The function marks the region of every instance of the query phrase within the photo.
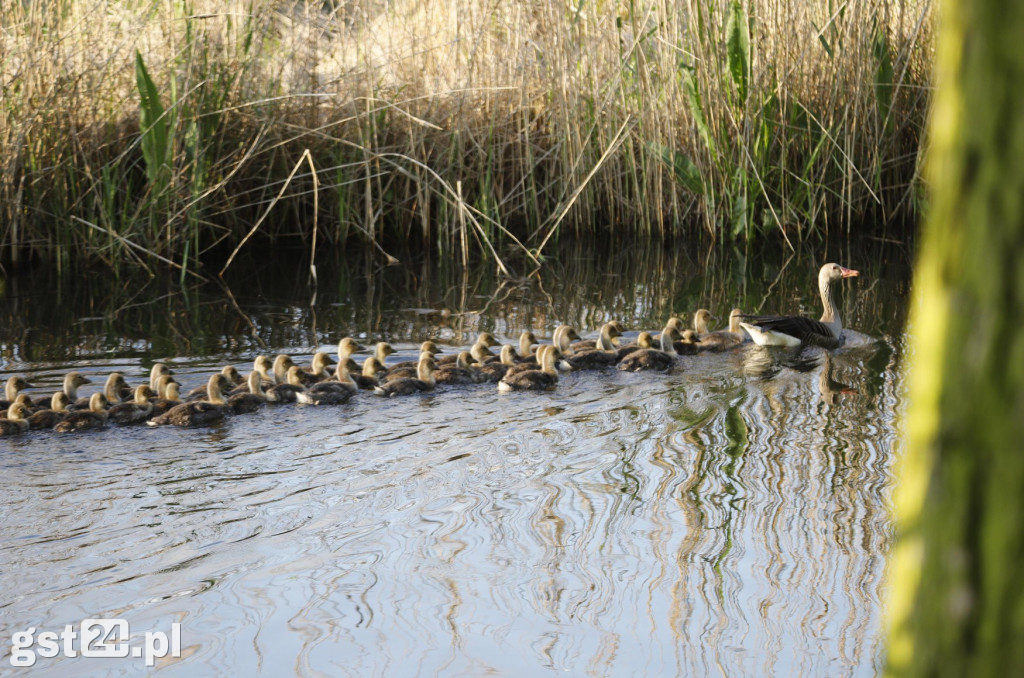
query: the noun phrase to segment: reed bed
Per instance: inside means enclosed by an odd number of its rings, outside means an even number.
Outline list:
[[[482,252],[501,267],[510,247],[539,264],[548,245],[557,239],[690,237],[727,242],[773,237],[790,242],[854,231],[878,235],[897,222],[910,223],[920,206],[918,164],[929,90],[934,10],[930,1],[664,0],[551,2],[547,0],[194,0],[18,0],[0,8],[0,163],[0,256],[4,261],[53,260],[66,269],[83,260],[133,266],[222,271],[239,251],[262,253],[281,242],[300,243],[312,252],[361,241],[384,253],[395,240],[411,240],[464,262]]]

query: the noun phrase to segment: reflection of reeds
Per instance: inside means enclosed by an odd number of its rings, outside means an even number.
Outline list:
[[[0,109],[0,245],[5,257],[43,256],[67,264],[84,257],[119,265],[168,258],[189,271],[212,246],[235,247],[252,230],[255,249],[281,238],[329,247],[354,237],[381,246],[406,238],[466,260],[470,249],[504,260],[506,248],[537,250],[565,235],[593,237],[607,228],[654,236],[705,233],[716,239],[751,239],[764,232],[781,233],[791,242],[876,217],[905,217],[915,212],[916,157],[926,100],[933,2],[878,0],[856,4],[751,2],[484,3],[474,0],[325,3],[270,0],[175,3],[113,3],[103,0],[3,2],[0,71],[3,94]]]

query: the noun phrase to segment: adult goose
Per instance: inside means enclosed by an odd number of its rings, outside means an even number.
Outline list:
[[[816,345],[828,349],[838,348],[842,343],[842,326],[841,319],[834,300],[834,283],[846,278],[859,276],[858,271],[846,268],[835,263],[827,263],[820,269],[818,277],[819,290],[824,310],[820,320],[816,321],[802,316],[743,316],[748,320],[739,324],[748,332],[755,343],[764,346],[798,346],[804,344]]]

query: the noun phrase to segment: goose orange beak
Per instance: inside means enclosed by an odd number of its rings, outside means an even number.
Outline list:
[[[848,269],[843,267],[840,267],[843,278],[854,277],[860,276],[857,270]]]

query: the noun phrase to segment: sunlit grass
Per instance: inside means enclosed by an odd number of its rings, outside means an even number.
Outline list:
[[[412,238],[461,259],[479,251],[498,257],[507,246],[541,252],[551,240],[569,236],[688,236],[749,241],[773,233],[791,241],[863,229],[875,231],[916,214],[917,169],[932,47],[932,3],[883,0],[856,3],[748,2],[483,2],[479,0],[203,1],[25,0],[1,5],[0,242],[4,260],[39,256],[65,264],[88,259],[190,270],[212,246],[231,252],[252,232],[244,247],[265,248],[269,239],[300,239],[327,247],[356,238],[386,248],[390,237]]]

